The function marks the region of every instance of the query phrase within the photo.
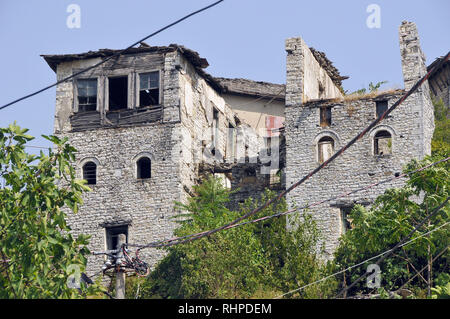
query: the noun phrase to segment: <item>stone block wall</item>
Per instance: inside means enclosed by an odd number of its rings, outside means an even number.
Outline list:
[[[402,170],[403,166],[413,158],[421,158],[422,154],[417,146],[414,123],[416,119],[410,115],[416,103],[416,99],[407,99],[400,107],[335,160],[310,179],[289,193],[287,197],[288,202],[300,206],[329,198],[391,177]],[[351,101],[333,102],[322,101],[306,103],[299,107],[286,107],[286,188],[293,184],[318,166],[318,143],[321,138],[327,136],[334,140],[334,150],[337,151],[359,133],[376,118],[376,97]],[[325,237],[325,246],[327,251],[330,256],[337,246],[339,236],[343,233],[340,207],[349,207],[357,203],[366,205],[370,203],[388,187],[400,187],[404,180],[396,180],[395,182],[375,187],[366,192],[361,192],[334,202],[323,204],[310,210],[313,215],[319,222],[320,229]],[[374,155],[374,135],[382,130],[390,132],[392,139],[392,155]],[[320,126],[319,109],[325,105],[332,108],[332,124],[328,127]],[[400,98],[403,92],[384,96],[390,106]]]
[[[159,121],[137,125],[115,126],[106,124],[101,128],[72,131],[70,117],[74,112],[73,108],[75,96],[73,80],[57,86],[56,114],[55,119],[55,134],[69,137],[69,141],[77,150],[75,163],[79,178],[83,178],[82,167],[88,160],[97,163],[97,183],[90,186],[93,191],[83,194],[83,203],[78,214],[69,213],[68,222],[75,236],[81,233],[91,235],[89,247],[90,251],[102,251],[106,249],[106,227],[128,225],[128,243],[144,244],[173,237],[173,231],[178,225],[170,218],[177,214],[174,208],[174,202],[183,199],[181,157],[182,153],[180,111],[180,87],[179,71],[175,68],[179,63],[179,52],[173,52],[122,57],[120,61],[106,64],[102,67],[82,76],[85,77],[97,77],[100,82],[111,73],[128,74],[132,72],[161,71],[161,103],[164,107],[163,116]],[[98,59],[87,59],[78,61],[64,62],[58,65],[57,76],[61,78],[71,74],[76,70],[96,63]],[[138,179],[136,175],[136,162],[142,154],[151,158],[151,179]],[[140,254],[153,267],[165,254],[164,250],[146,249]],[[103,264],[105,257],[91,256],[88,262],[88,275],[98,272]],[[100,112],[104,103],[100,88],[98,96],[98,108]],[[133,95],[137,88],[131,88],[128,94]]]
[[[287,199],[291,206],[300,206],[333,197],[388,178],[401,171],[404,165],[414,158],[421,159],[430,152],[431,139],[434,128],[433,110],[429,95],[428,83],[407,99],[392,113],[334,161],[325,167],[318,173],[288,194]],[[400,90],[377,96],[373,95],[336,99],[331,98],[314,100],[309,100],[307,95],[301,93],[306,80],[307,66],[302,61],[303,55],[298,48],[302,41],[289,38],[286,43],[287,59],[286,107],[285,111],[286,159],[286,187],[290,186],[321,164],[318,160],[318,141],[325,136],[332,138],[334,142],[334,151],[338,150],[358,134],[376,118],[376,101],[387,100],[389,107],[399,99],[405,91]],[[316,219],[323,234],[327,257],[331,257],[338,244],[338,240],[344,229],[341,209],[349,208],[356,203],[368,205],[387,188],[403,186],[403,180],[396,180],[391,183],[374,187],[368,190],[334,202],[323,204],[310,210]],[[405,85],[407,91],[426,71],[415,24],[403,23],[400,29],[400,44]],[[374,137],[381,129],[391,133],[391,154],[375,155],[374,144]],[[324,107],[331,107],[331,125],[320,125],[320,109]]]

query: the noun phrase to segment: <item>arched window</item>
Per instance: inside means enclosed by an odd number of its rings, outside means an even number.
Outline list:
[[[88,185],[95,185],[96,183],[97,170],[97,166],[95,162],[90,161],[86,163],[82,166],[83,178],[84,179],[86,180]]]
[[[333,155],[334,151],[334,139],[328,136],[324,136],[319,140],[318,145],[318,160],[321,164],[327,160]]]
[[[141,157],[137,162],[137,178],[140,179],[146,179],[151,178],[151,162],[150,158],[146,157]]]
[[[374,154],[377,155],[387,155],[392,153],[392,138],[391,134],[387,131],[385,130],[381,130],[376,133],[374,137]]]

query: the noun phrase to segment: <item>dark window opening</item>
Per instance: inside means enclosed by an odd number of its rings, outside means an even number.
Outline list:
[[[377,118],[381,117],[381,116],[388,108],[388,101],[384,100],[386,101],[377,101],[376,104],[376,114]]]
[[[331,107],[324,107],[320,108],[320,126],[322,127],[331,126]]]
[[[78,107],[78,111],[81,112],[92,111],[96,111],[97,105],[97,79],[83,79],[85,80],[79,79],[81,80],[77,80],[77,85]]]
[[[392,154],[392,138],[391,134],[387,131],[384,130],[382,131],[377,132],[374,138],[374,151],[375,155],[385,155]]]
[[[141,157],[137,162],[137,178],[140,179],[146,179],[151,178],[151,160],[147,157]]]
[[[272,143],[272,139],[271,137],[267,137],[265,138],[265,142],[267,153],[268,157],[269,156],[271,155]]]
[[[274,170],[270,172],[270,174],[266,177],[268,178],[268,182],[269,188],[274,189],[275,189],[281,186],[281,180],[282,170],[280,169],[276,170]]]
[[[87,162],[83,167],[83,179],[86,180],[88,185],[95,185],[96,183],[96,171],[97,165],[93,162]]]
[[[321,164],[326,161],[333,155],[334,151],[334,141],[331,137],[325,136],[320,139],[318,143],[318,159]]]
[[[248,176],[256,176],[256,169],[254,168],[246,168],[245,171],[245,175]]]
[[[123,225],[121,226],[107,227],[106,230],[106,236],[107,250],[113,250],[117,249],[118,239],[119,235],[121,234],[125,234],[126,238],[126,243],[128,243],[128,225]]]
[[[159,97],[160,93],[159,84],[159,72],[158,71],[154,72],[141,74],[140,75],[139,105],[141,107],[145,106],[158,105],[159,103]]]
[[[341,214],[341,219],[342,227],[341,225],[342,234],[345,234],[347,231],[352,229],[353,227],[352,223],[351,212],[353,208],[353,206],[350,206],[346,207],[342,207],[340,208]]]
[[[111,111],[123,109],[127,109],[128,99],[128,78],[126,75],[125,77],[121,77],[109,78],[109,110]]]
[[[219,124],[219,114],[218,110],[214,109],[213,110],[213,114],[212,131],[212,138],[213,146],[216,147],[217,147],[218,136]]]

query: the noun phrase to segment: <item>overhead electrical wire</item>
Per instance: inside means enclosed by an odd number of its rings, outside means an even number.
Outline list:
[[[444,58],[443,58],[430,70],[420,79],[398,100],[381,115],[373,121],[362,131],[352,139],[348,143],[335,153],[328,159],[295,183],[282,192],[276,197],[267,201],[262,205],[258,207],[238,218],[222,226],[203,233],[195,237],[188,238],[176,243],[181,244],[207,236],[219,231],[230,228],[232,226],[242,221],[266,208],[270,205],[277,202],[287,194],[310,178],[334,160],[360,139],[394,110],[414,92],[437,70],[449,59],[450,53],[449,51]]]
[[[193,12],[167,25],[139,40],[135,42],[126,48],[117,52],[112,55],[93,65],[77,72],[54,83],[34,92],[17,99],[4,105],[0,106],[0,110],[4,109],[14,104],[31,97],[41,93],[57,85],[67,81],[75,77],[99,66],[110,60],[123,54],[135,46],[171,27],[199,13],[209,9],[215,6],[224,1],[225,0],[220,0]]]
[[[375,256],[368,258],[363,261],[356,264],[334,273],[323,278],[310,283],[285,293],[276,297],[275,299],[278,299],[304,289],[312,285],[319,283],[336,276],[347,271],[360,266],[374,259],[381,257],[386,254],[391,252],[395,249],[389,249]],[[398,246],[401,247],[405,246],[416,240],[432,233],[436,231],[449,224],[450,222],[447,222],[433,229],[402,244]]]
[[[429,219],[438,214],[441,209],[446,205],[450,198],[448,196],[444,202],[443,202],[437,207],[418,224],[414,228],[409,234],[400,241],[391,249],[385,254],[378,259],[375,264],[378,265],[397,249],[402,246],[404,242],[411,238],[413,234],[429,220]],[[370,274],[367,270],[366,272],[357,279],[351,284],[343,289],[338,293],[336,297],[338,297],[356,285],[360,281]]]
[[[367,190],[379,185],[388,183],[394,180],[406,177],[442,163],[449,161],[450,157],[443,159],[409,172],[404,173],[397,176],[393,177],[347,192],[319,201],[296,208],[291,209],[283,212],[240,223],[232,225],[225,229],[235,228],[236,227],[258,222],[288,214],[293,212],[311,208],[312,207],[341,198],[363,191]],[[194,238],[195,239],[203,237],[204,234],[211,232],[211,230],[197,233],[170,239],[162,241],[154,242],[147,244],[125,244],[129,247],[134,247],[140,250],[147,248],[154,248],[167,247],[179,244],[190,238]]]

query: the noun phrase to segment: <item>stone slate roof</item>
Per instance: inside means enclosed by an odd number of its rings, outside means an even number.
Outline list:
[[[133,47],[122,53],[124,55],[140,53],[164,53],[171,52],[178,50],[196,67],[203,69],[210,65],[205,58],[201,58],[198,53],[183,46],[175,44],[171,44],[168,46],[149,46],[145,44],[138,47]],[[123,50],[105,49],[100,49],[96,51],[89,51],[84,53],[74,54],[41,55],[53,70],[55,73],[57,64],[64,62],[94,58],[105,58],[113,55]]]
[[[443,56],[436,58],[431,64],[427,66],[427,71],[429,71],[438,63],[445,57]],[[446,65],[450,65],[450,60],[446,61],[441,67],[441,69],[445,67]],[[436,71],[438,71],[437,69]]]
[[[142,53],[165,53],[172,52],[177,50],[181,52],[184,56],[194,67],[199,74],[205,78],[205,79],[212,87],[221,92],[223,88],[215,81],[213,77],[204,71],[203,69],[209,66],[207,59],[201,57],[197,52],[177,44],[171,44],[168,46],[150,46],[144,42],[138,47],[133,47],[122,53],[124,55]],[[56,68],[59,63],[94,58],[105,58],[116,54],[123,50],[107,49],[100,49],[96,51],[92,51],[76,54],[41,55],[55,73],[56,72]]]
[[[203,70],[209,66],[207,59],[200,56],[198,52],[177,44],[171,44],[168,46],[152,46],[142,43],[141,46],[131,48],[122,54],[126,55],[130,54],[145,53],[165,53],[172,52],[176,50],[180,51],[184,56],[194,67],[199,74],[215,89],[221,93],[228,93],[256,97],[264,97],[281,101],[285,101],[285,85],[239,78],[234,79],[218,77],[214,77]],[[98,49],[100,50],[74,54],[59,54],[41,55],[55,73],[58,63],[95,58],[106,58],[119,52],[122,50],[108,49]],[[333,80],[341,78],[338,71],[333,67],[331,62],[325,56],[311,48],[312,51],[318,61],[325,69]]]
[[[331,61],[327,58],[325,53],[317,50],[312,47],[309,48],[309,49],[319,64],[327,73],[331,79],[337,87],[342,89],[342,80],[348,79],[350,77],[348,76],[341,76],[339,70],[334,66],[332,61]]]
[[[239,95],[243,95],[257,97],[266,97],[269,99],[275,99],[281,101],[285,100],[285,84],[277,84],[259,81],[255,81],[241,78],[233,79],[217,77],[214,78],[224,89],[223,93],[230,93]]]

